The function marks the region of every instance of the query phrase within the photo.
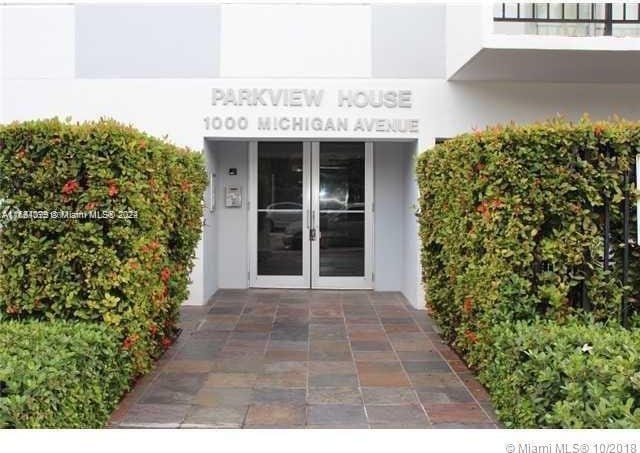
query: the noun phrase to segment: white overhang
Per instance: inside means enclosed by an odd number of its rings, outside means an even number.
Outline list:
[[[456,5],[447,6],[447,79],[453,81],[511,81],[597,83],[640,83],[640,37],[576,37],[526,34],[495,34],[492,5]]]
[[[591,83],[640,83],[640,38],[591,37],[538,36],[532,35],[489,35],[484,38],[481,48],[456,70],[449,75],[449,80],[464,81],[507,81],[558,82]]]

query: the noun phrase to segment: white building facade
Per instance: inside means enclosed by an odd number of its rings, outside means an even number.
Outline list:
[[[538,121],[559,114],[574,120],[586,113],[598,120],[616,115],[632,120],[640,118],[640,46],[637,5],[609,10],[602,4],[582,11],[584,21],[590,11],[591,23],[552,21],[560,9],[530,13],[527,7],[475,4],[353,2],[348,4],[246,3],[75,4],[0,5],[0,122],[57,116],[83,120],[111,117],[205,154],[211,187],[206,191],[203,236],[197,249],[188,304],[204,304],[218,289],[260,287],[400,291],[416,307],[424,306],[415,207],[418,194],[414,176],[414,158],[441,138],[498,123]],[[612,23],[612,36],[599,36]],[[609,24],[599,18],[608,13]]]

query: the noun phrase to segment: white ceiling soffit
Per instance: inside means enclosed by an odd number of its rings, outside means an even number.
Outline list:
[[[580,38],[529,36],[509,36],[491,35],[484,43],[481,49],[476,53],[449,78],[450,80],[469,81],[520,81],[543,82],[604,83],[640,83],[640,38]]]

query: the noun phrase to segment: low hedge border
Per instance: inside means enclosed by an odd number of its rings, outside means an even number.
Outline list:
[[[562,326],[550,320],[531,323],[523,322],[500,324],[491,328],[490,339],[494,353],[492,359],[481,371],[480,379],[487,387],[492,397],[492,401],[502,421],[507,427],[526,428],[640,428],[640,331],[625,330],[616,324],[608,325],[572,320]]]
[[[106,325],[62,321],[42,322],[20,322],[10,321],[0,323],[0,428],[99,428],[105,425],[124,392],[128,390],[133,374],[130,354],[122,348],[119,335]]]

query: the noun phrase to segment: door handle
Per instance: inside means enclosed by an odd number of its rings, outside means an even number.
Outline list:
[[[308,208],[306,211],[306,217],[307,229],[309,229],[311,228],[310,221],[310,211]]]
[[[315,241],[316,239],[315,219],[315,212],[312,208],[311,213],[311,226],[309,230],[309,237],[310,241]]]

